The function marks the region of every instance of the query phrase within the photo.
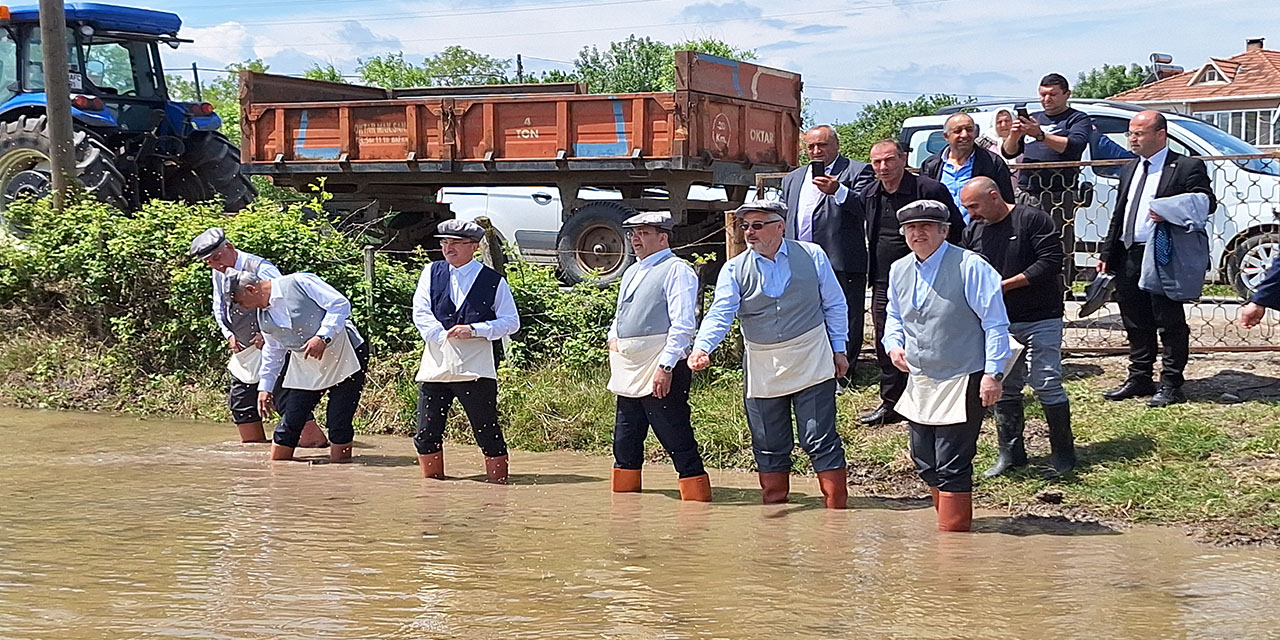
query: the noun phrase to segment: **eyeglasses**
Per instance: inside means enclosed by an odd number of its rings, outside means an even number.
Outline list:
[[[754,230],[759,231],[768,225],[783,222],[778,220],[766,222],[758,221],[750,223],[744,222],[739,224],[738,227],[741,231]]]

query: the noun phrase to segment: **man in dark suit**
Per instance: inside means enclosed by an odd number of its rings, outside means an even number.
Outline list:
[[[848,356],[850,363],[855,363],[860,351],[864,327],[867,254],[864,215],[855,194],[875,179],[869,165],[840,155],[838,135],[831,126],[821,125],[811,129],[803,135],[810,160],[823,163],[826,174],[814,176],[810,165],[801,166],[788,174],[782,181],[783,198],[788,211],[785,229],[785,238],[816,243],[826,252],[848,304],[849,327]]]
[[[1187,401],[1181,389],[1184,382],[1183,372],[1189,356],[1189,332],[1182,303],[1160,294],[1145,292],[1138,287],[1144,252],[1149,241],[1154,242],[1155,223],[1160,221],[1150,210],[1151,199],[1190,193],[1203,193],[1209,197],[1209,212],[1215,208],[1215,198],[1205,164],[1201,160],[1181,155],[1168,149],[1166,120],[1160,112],[1148,110],[1135,115],[1129,123],[1128,136],[1131,149],[1139,156],[1123,167],[1119,184],[1117,202],[1107,236],[1102,245],[1098,272],[1114,274],[1116,281],[1116,296],[1130,344],[1130,362],[1127,379],[1118,387],[1102,394],[1109,400],[1121,400],[1134,397],[1151,396],[1147,406],[1160,407]],[[1161,383],[1158,390],[1153,381],[1154,365],[1158,351],[1157,334],[1163,346]]]
[[[919,200],[935,200],[946,204],[951,215],[947,241],[959,245],[965,226],[963,219],[946,187],[931,178],[914,175],[906,171],[906,154],[895,141],[886,139],[875,143],[870,150],[871,165],[876,179],[859,192],[858,199],[866,216],[868,247],[868,276],[872,284],[872,313],[875,330],[875,346],[880,372],[880,407],[859,419],[865,425],[899,423],[904,419],[893,409],[906,387],[907,374],[895,366],[883,346],[890,267],[893,262],[911,253],[898,223],[897,212],[903,207]]]
[[[967,224],[972,222],[969,213],[961,202],[960,192],[973,178],[986,177],[994,181],[1004,202],[1014,204],[1014,193],[1010,170],[1005,160],[998,155],[976,145],[977,125],[969,114],[957,113],[949,117],[945,123],[943,133],[948,145],[922,163],[920,174],[941,182],[950,192]]]

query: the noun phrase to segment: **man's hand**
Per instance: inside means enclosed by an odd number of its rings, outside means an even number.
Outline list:
[[[303,350],[306,358],[313,358],[318,360],[322,358],[325,352],[327,345],[322,337],[315,336],[304,345]]]
[[[815,176],[812,181],[815,186],[823,193],[827,195],[836,195],[840,185],[838,180],[833,176]]]
[[[1152,221],[1157,222],[1165,222],[1164,218],[1157,214],[1153,210],[1149,212],[1149,217]]]
[[[1012,123],[1012,130],[1016,133],[1038,139],[1043,135],[1042,128],[1038,122],[1032,118],[1019,117],[1016,121]]]
[[[889,355],[894,366],[904,372],[909,372],[909,368],[904,348],[899,347],[890,351],[888,355]]]
[[[274,413],[274,399],[272,393],[265,391],[260,391],[258,395],[257,405],[260,416],[265,420]]]
[[[237,353],[241,352],[244,348],[240,344],[235,336],[231,336],[228,340],[228,344],[233,353]]]
[[[617,340],[612,340],[608,340],[607,346],[609,351],[614,352],[618,352]]]
[[[1107,263],[1103,261],[1099,260],[1096,266],[1096,270],[1098,274],[1103,274],[1107,272]]]
[[[261,333],[254,333],[251,340],[251,344],[258,349],[263,349],[265,341]]]
[[[983,407],[989,407],[995,404],[999,399],[1002,393],[1002,383],[996,380],[993,376],[984,374],[981,380],[980,387],[980,396]]]
[[[459,324],[450,329],[447,333],[447,337],[450,339],[468,339],[474,337],[474,332],[470,325]]]
[[[1250,302],[1241,308],[1238,321],[1241,327],[1246,329],[1250,329],[1258,325],[1263,318],[1266,310],[1264,307],[1253,302]]]
[[[688,365],[692,371],[702,371],[709,367],[711,362],[709,354],[700,350],[695,350],[688,359]]]
[[[845,353],[835,353],[833,358],[836,371],[836,378],[843,378],[847,375],[850,368],[850,363]]]
[[[661,399],[665,397],[670,391],[673,374],[660,368],[655,373],[653,384],[653,392],[654,397]]]

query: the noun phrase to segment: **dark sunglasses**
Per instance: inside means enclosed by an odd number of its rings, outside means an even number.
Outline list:
[[[739,224],[738,228],[743,231],[752,230],[758,231],[762,229],[767,225],[783,222],[778,220],[766,222],[758,221],[750,223],[744,222]]]

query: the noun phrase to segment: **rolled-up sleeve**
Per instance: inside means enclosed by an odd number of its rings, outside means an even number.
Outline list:
[[[736,268],[740,265],[740,261],[730,260],[721,270],[718,276],[712,304],[706,312],[694,342],[694,350],[709,353],[713,352],[727,335],[740,306],[740,292],[735,275]]]

